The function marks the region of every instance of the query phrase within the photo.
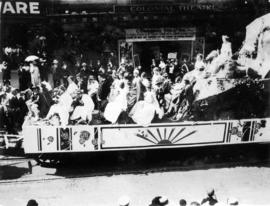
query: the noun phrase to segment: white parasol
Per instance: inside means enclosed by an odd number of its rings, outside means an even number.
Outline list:
[[[26,57],[25,61],[28,62],[30,62],[35,61],[39,59],[40,58],[34,55],[29,55],[31,56]]]

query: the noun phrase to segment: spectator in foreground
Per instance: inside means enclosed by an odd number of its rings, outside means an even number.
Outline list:
[[[164,206],[169,205],[169,201],[167,197],[163,196],[158,196],[154,198],[153,199],[150,205],[148,206]]]
[[[202,200],[201,205],[206,204],[204,203],[208,203],[210,205],[214,205],[218,202],[216,197],[214,189],[211,189],[207,191],[207,197]]]
[[[239,202],[236,198],[232,197],[228,199],[227,202],[228,205],[239,205]]]
[[[118,203],[119,206],[129,206],[130,204],[130,198],[127,196],[123,196],[119,198]]]
[[[30,199],[27,204],[27,206],[38,206],[38,204],[36,200],[32,199]]]
[[[190,205],[191,206],[200,206],[200,204],[198,202],[194,201],[195,202],[191,202]]]
[[[180,199],[179,204],[181,206],[186,206],[187,204],[186,200],[184,199]]]

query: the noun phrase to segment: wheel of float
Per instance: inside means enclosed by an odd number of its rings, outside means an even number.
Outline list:
[[[39,165],[43,167],[54,167],[59,166],[61,162],[60,161],[59,159],[54,157],[48,156],[44,154],[39,154],[41,155],[38,155],[35,159],[38,164]]]
[[[146,156],[146,151],[142,150],[138,151],[131,151],[119,152],[118,155],[118,161],[123,162],[124,162],[128,165],[134,165],[142,163],[146,158],[147,154]]]

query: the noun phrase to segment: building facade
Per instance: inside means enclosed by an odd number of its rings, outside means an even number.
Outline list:
[[[240,47],[245,35],[245,26],[256,18],[268,12],[269,3],[265,0],[258,1],[254,0],[143,0],[71,0],[7,1],[0,2],[1,48],[19,46],[31,53],[37,52],[37,47],[42,47],[35,37],[46,36],[46,48],[50,56],[68,59],[71,54],[82,55],[85,61],[96,61],[101,58],[105,58],[113,53],[116,62],[127,62],[147,68],[151,63],[151,59],[171,58],[192,60],[197,53],[207,54],[212,50],[220,47],[221,41],[221,35],[225,34],[231,37],[234,51]],[[67,39],[72,39],[72,43],[67,43]]]

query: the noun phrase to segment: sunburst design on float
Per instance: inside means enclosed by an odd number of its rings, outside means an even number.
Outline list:
[[[136,136],[149,142],[155,144],[165,145],[172,144],[176,144],[180,142],[182,140],[196,133],[196,130],[186,133],[185,130],[187,129],[184,127],[182,128],[153,128],[143,129],[139,129],[136,135]]]

